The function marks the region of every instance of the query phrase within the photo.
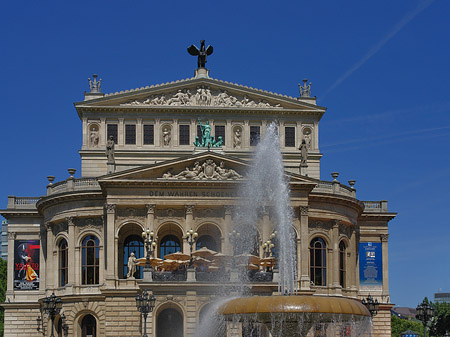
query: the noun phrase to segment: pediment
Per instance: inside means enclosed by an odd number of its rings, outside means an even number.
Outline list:
[[[320,113],[324,113],[326,109],[312,103],[314,99],[309,103],[303,100],[274,93],[225,82],[208,78],[194,78],[192,79],[174,82],[117,93],[106,95],[103,97],[74,104],[78,107],[103,107],[107,106],[125,108],[138,108],[159,109],[163,108],[178,109],[264,109],[269,109],[274,111],[288,109],[308,111]]]
[[[224,182],[234,182],[244,180],[250,166],[250,163],[237,158],[207,151],[187,157],[180,158],[159,163],[140,167],[107,175],[99,179],[99,184],[118,183],[143,183],[147,182],[172,184],[187,182],[185,183]],[[301,183],[315,186],[316,182],[314,179],[293,174],[288,174],[289,178],[292,183]]]

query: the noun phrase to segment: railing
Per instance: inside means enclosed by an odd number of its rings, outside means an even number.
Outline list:
[[[196,281],[203,282],[228,282],[230,279],[230,272],[228,271],[222,271],[206,272],[196,271]]]
[[[273,274],[272,272],[256,271],[249,271],[248,273],[248,277],[250,282],[272,282],[273,278]]]
[[[7,209],[27,209],[32,210],[36,209],[36,203],[39,201],[40,197],[24,197],[8,196],[8,200]]]
[[[172,271],[174,272],[168,271],[153,271],[152,273],[152,277],[153,281],[158,281],[162,282],[171,281],[186,281],[187,277],[187,275],[186,271]]]
[[[340,184],[337,180],[336,182],[324,181],[319,181],[317,186],[313,189],[313,192],[321,193],[334,194],[347,196],[355,198],[355,190],[350,187]]]
[[[77,191],[90,190],[100,190],[100,186],[96,178],[78,178],[80,179],[69,178],[69,179],[47,186],[47,195]]]
[[[365,207],[364,212],[379,213],[388,212],[388,208],[386,199],[381,201],[363,201]]]

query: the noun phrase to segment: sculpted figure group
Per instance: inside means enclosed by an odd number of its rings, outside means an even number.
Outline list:
[[[189,89],[179,89],[176,93],[170,94],[163,94],[153,95],[143,100],[134,100],[123,105],[153,105],[184,106],[207,106],[230,107],[249,107],[272,108],[280,107],[280,104],[273,105],[263,99],[255,100],[246,95],[241,98],[231,95],[225,90],[213,92],[208,86],[201,86],[196,89],[195,93],[192,94]]]
[[[173,174],[173,169],[169,169],[168,171],[163,174],[163,179],[180,179],[187,180],[185,179],[202,180],[230,180],[241,179],[243,175],[241,175],[234,170],[225,168],[225,164],[222,160],[218,166],[212,159],[208,159],[201,165],[197,160],[194,164],[192,168],[186,167],[184,170],[177,174]]]

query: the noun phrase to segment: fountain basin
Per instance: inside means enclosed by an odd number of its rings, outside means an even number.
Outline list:
[[[245,297],[233,299],[222,305],[219,309],[219,313],[225,316],[239,314],[286,313],[317,313],[344,314],[360,316],[366,316],[370,317],[370,313],[364,305],[355,300],[338,297],[314,296],[305,295],[289,296],[280,296],[259,296]]]
[[[329,336],[339,336],[339,331],[353,331],[350,336],[366,336],[367,328],[370,324],[370,314],[366,307],[358,301],[347,298],[303,295],[280,296],[257,296],[232,299],[221,306],[218,311],[225,321],[230,321],[236,327],[239,322],[244,329],[242,335],[252,336],[295,337],[303,337],[312,335]],[[323,332],[317,335],[317,331]]]

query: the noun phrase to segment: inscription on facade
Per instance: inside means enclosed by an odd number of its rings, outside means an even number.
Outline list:
[[[208,198],[212,197],[217,198],[234,198],[239,197],[237,193],[233,191],[219,191],[203,190],[199,191],[185,190],[149,190],[149,197],[172,197],[176,198],[193,197]]]

